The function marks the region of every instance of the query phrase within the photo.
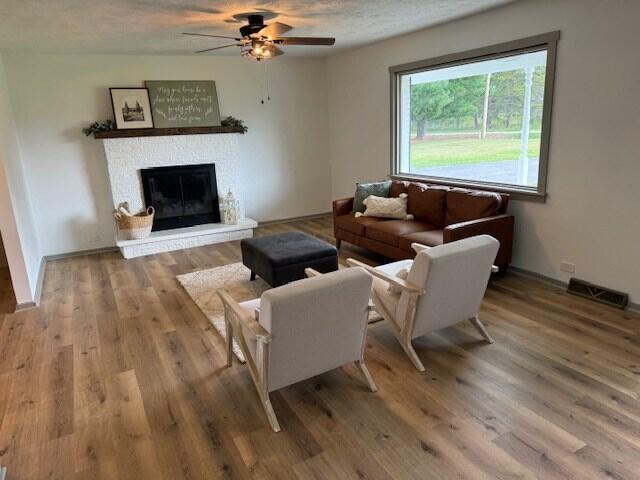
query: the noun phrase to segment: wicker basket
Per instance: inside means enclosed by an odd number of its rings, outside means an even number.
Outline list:
[[[148,237],[152,229],[153,222],[155,211],[153,207],[148,207],[146,210],[131,216],[126,215],[118,211],[114,213],[117,226],[123,237],[130,240],[141,239]]]

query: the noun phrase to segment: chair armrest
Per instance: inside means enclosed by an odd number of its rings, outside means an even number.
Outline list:
[[[346,198],[335,200],[333,202],[333,216],[335,217],[348,214],[352,212],[354,197]]]
[[[217,292],[223,303],[233,314],[241,326],[252,335],[255,339],[264,343],[269,343],[271,340],[271,334],[263,327],[248,313],[224,290],[220,288]]]
[[[409,282],[398,277],[390,275],[382,271],[376,269],[364,263],[351,258],[347,259],[347,264],[354,267],[360,267],[366,270],[371,275],[381,279],[394,286],[410,293],[416,293],[421,295],[425,293],[425,290],[412,284]]]
[[[432,248],[432,247],[424,245],[417,243],[413,242],[415,243],[411,243],[411,248],[417,253],[419,253],[425,250]]]
[[[310,268],[305,268],[305,273],[309,279],[310,278],[311,278],[323,275],[322,274],[322,273],[317,271],[317,270]]]

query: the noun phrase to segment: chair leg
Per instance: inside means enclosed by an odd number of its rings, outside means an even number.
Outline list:
[[[405,343],[401,342],[400,343],[405,352],[409,357],[414,366],[421,372],[425,372],[425,368],[412,345],[410,340]]]
[[[274,410],[270,401],[268,394],[267,393],[263,402],[263,406],[265,410],[268,420],[273,431],[277,433],[281,430],[279,423]]]
[[[368,385],[369,389],[373,392],[377,392],[377,387],[369,371],[364,362],[365,361],[356,361],[355,363],[360,370]]]
[[[338,249],[339,250],[341,246],[342,240],[340,239],[336,239],[335,241],[336,249]]]
[[[226,366],[232,366],[233,356],[233,330],[230,322],[226,320],[225,324],[226,330],[226,339],[227,361]]]
[[[469,319],[469,320],[476,329],[485,340],[489,344],[495,343],[493,339],[490,335],[486,328],[477,315],[473,318]]]
[[[250,281],[255,281],[256,277],[256,273],[252,271],[251,272],[250,277]]]

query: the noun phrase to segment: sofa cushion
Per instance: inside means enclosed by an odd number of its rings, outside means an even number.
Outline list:
[[[447,192],[446,201],[446,225],[493,216],[497,214],[500,208],[501,198],[499,194],[492,192],[488,192],[455,188]]]
[[[365,206],[363,202],[368,196],[373,195],[381,197],[388,197],[391,184],[390,180],[385,181],[368,183],[358,183],[356,189],[354,196],[353,207],[353,212],[359,212],[361,213],[365,211]]]
[[[399,197],[403,193],[408,193],[408,189],[410,182],[404,181],[393,180],[389,189],[389,197]]]
[[[415,254],[401,250],[398,246],[394,246],[375,240],[365,237],[355,237],[359,240],[354,244],[356,244],[381,255],[388,258],[398,260],[411,259],[415,257]]]
[[[407,210],[409,214],[413,214],[416,220],[426,222],[438,228],[443,228],[445,223],[446,205],[447,192],[450,188],[446,187],[432,185],[428,186],[420,183],[411,183],[408,187],[408,206]]]
[[[371,195],[364,200],[366,208],[365,212],[361,214],[359,212],[355,213],[356,218],[362,215],[372,217],[392,219],[413,219],[413,216],[407,214],[407,194],[402,194],[398,197],[394,197],[390,198]]]
[[[356,235],[363,236],[365,235],[365,230],[367,226],[372,225],[384,221],[384,219],[373,217],[360,216],[357,219],[352,212],[351,214],[339,216],[335,218],[335,223],[338,228],[352,233]]]
[[[390,245],[399,247],[399,237],[413,232],[422,231],[433,229],[434,227],[425,222],[413,220],[388,220],[368,226],[366,228],[366,237]]]
[[[412,233],[400,237],[399,246],[401,249],[412,252],[411,243],[417,243],[429,246],[437,246],[443,244],[443,230],[441,229],[432,230]]]

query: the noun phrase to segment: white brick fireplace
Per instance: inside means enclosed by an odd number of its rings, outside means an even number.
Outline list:
[[[220,208],[227,193],[230,189],[239,201],[242,220],[236,225],[208,224],[170,230],[154,231],[148,238],[140,240],[127,240],[116,237],[116,243],[125,258],[130,258],[162,252],[251,237],[257,224],[254,220],[244,217],[244,205],[240,175],[239,133],[205,134],[160,136],[141,136],[121,138],[103,138],[104,145],[114,206],[122,202],[128,202],[132,211],[138,211],[145,207],[140,170],[157,167],[215,163]]]

